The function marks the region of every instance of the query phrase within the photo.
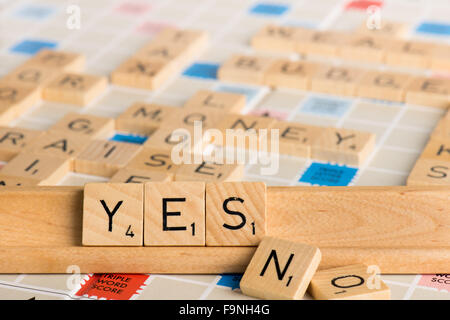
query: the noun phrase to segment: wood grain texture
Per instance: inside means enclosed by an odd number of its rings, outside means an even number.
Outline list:
[[[150,103],[137,102],[132,105],[115,120],[116,128],[118,130],[138,134],[149,135],[159,128],[162,122],[173,112],[180,111],[175,107]]]
[[[112,183],[87,183],[84,189],[83,212],[83,223],[82,244],[86,246],[143,246],[144,209],[144,186],[140,184]]]
[[[93,139],[106,139],[110,137],[114,134],[115,124],[115,120],[111,118],[97,116],[91,115],[84,115],[76,113],[68,113],[62,118],[49,128],[49,131],[65,132],[75,134],[82,137]]]
[[[284,299],[295,300],[302,299],[314,274],[318,267],[321,259],[321,253],[318,248],[308,245],[277,238],[269,237],[265,237],[261,241],[244,274],[240,283],[240,287],[243,293],[247,295],[263,299]]]
[[[265,80],[266,84],[273,87],[280,87],[304,90],[309,90],[311,86],[311,78],[321,66],[317,63],[305,61],[293,61],[286,59],[278,60],[271,66],[267,72]]]
[[[42,131],[29,129],[8,127],[4,126],[0,126],[0,160],[4,161],[8,161],[15,157],[18,153],[23,151],[27,146],[37,140],[39,136],[43,133]]]
[[[163,172],[152,171],[130,168],[126,167],[119,170],[109,181],[110,182],[134,183],[143,183],[151,181],[172,181],[173,176]]]
[[[38,155],[26,152],[22,152],[15,157],[0,169],[0,174],[7,176],[31,179],[38,181],[40,185],[54,185],[60,181],[72,168],[71,160],[48,155]]]
[[[14,119],[21,115],[31,108],[36,103],[41,99],[41,93],[39,88],[35,86],[24,85],[21,83],[4,80],[0,80],[0,92],[2,93],[0,97],[0,125],[6,125]]]
[[[375,147],[375,134],[372,133],[355,130],[328,127],[320,131],[313,141],[311,151],[311,157],[315,159],[343,164],[359,166],[365,162]]]
[[[352,265],[329,269],[319,271],[315,273],[311,281],[308,291],[315,300],[377,300],[390,299],[390,289],[380,278],[380,276],[372,272],[368,266],[361,264]]]
[[[402,102],[405,98],[405,87],[412,77],[406,74],[382,71],[369,71],[366,72],[357,86],[357,95],[361,97],[383,100]]]
[[[450,105],[450,79],[441,78],[436,78],[416,77],[410,81],[406,87],[406,93],[405,102],[409,104],[433,106],[438,108],[447,109]]]
[[[145,184],[144,239],[144,246],[205,246],[205,182],[150,182]]]
[[[324,65],[311,77],[311,90],[314,91],[339,95],[352,96],[356,96],[357,85],[359,84],[360,80],[364,74],[364,70],[357,68],[345,66]]]
[[[69,73],[62,73],[51,80],[45,87],[43,91],[43,98],[49,101],[65,103],[81,106],[85,106],[100,95],[106,90],[108,81],[106,77],[87,74]]]
[[[113,84],[130,87],[151,90],[155,89],[162,85],[168,78],[176,72],[176,69],[169,63],[158,60],[153,60],[140,57],[131,57],[118,66],[111,74],[111,81]]]
[[[209,90],[199,90],[184,104],[183,108],[193,108],[195,109],[200,108],[204,108],[207,110],[216,110],[235,113],[239,113],[243,109],[245,105],[246,99],[245,95],[235,93],[225,92],[221,92]]]
[[[241,55],[234,55],[227,60],[218,70],[218,79],[222,81],[227,81],[245,83],[264,85],[265,81],[265,77],[267,72],[273,64],[274,60],[273,58]]]
[[[206,186],[206,246],[248,246],[257,245],[265,235],[267,230],[266,221],[266,186],[264,182],[225,182],[221,183],[208,183]]]
[[[268,234],[317,246],[322,251],[322,261],[318,269],[324,269],[354,264],[378,265],[383,273],[448,273],[450,262],[450,210],[448,203],[450,196],[450,187],[269,187],[267,199]],[[65,273],[69,265],[78,265],[83,273],[97,272],[176,273],[228,273],[243,272],[255,251],[255,247],[133,247],[121,248],[81,247],[82,221],[82,187],[5,187],[0,189],[0,255],[0,273]]]
[[[101,140],[92,140],[90,144],[78,155],[76,157],[74,162],[75,172],[90,174],[107,177],[111,177],[120,169],[126,166],[126,165],[142,148],[141,146],[130,143]]]
[[[60,71],[73,72],[82,72],[85,66],[85,56],[81,54],[70,52],[55,50],[44,49],[39,51],[36,55],[29,59],[23,64],[26,66],[38,66],[50,69],[55,69]]]
[[[420,185],[450,185],[450,162],[431,159],[419,158],[416,162],[408,177],[407,181],[407,185],[411,186]]]

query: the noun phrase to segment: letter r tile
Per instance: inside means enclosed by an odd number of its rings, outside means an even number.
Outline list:
[[[147,182],[145,186],[144,246],[205,246],[205,182]]]
[[[83,218],[83,225],[82,244],[86,246],[143,246],[143,184],[113,183],[87,183],[84,189]]]
[[[206,237],[206,246],[257,246],[266,232],[266,185],[262,182],[223,182],[221,183],[208,183],[206,187],[206,224],[207,228]]]
[[[314,274],[316,271],[321,259],[321,253],[318,248],[308,245],[272,237],[265,237],[261,242],[250,262],[240,282],[240,287],[243,293],[247,295],[263,299],[273,299],[295,300],[302,299]]]

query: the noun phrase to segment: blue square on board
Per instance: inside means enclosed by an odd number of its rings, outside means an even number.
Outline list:
[[[278,16],[282,15],[288,11],[289,9],[289,5],[270,3],[259,3],[255,5],[250,9],[250,13],[255,14]]]
[[[53,49],[57,47],[57,43],[55,42],[50,41],[32,40],[24,40],[16,44],[11,48],[10,49],[11,52],[24,54],[33,55],[40,51],[42,49]]]
[[[313,162],[304,173],[299,180],[299,182],[309,183],[313,185],[326,186],[348,186],[351,182],[359,169],[350,167],[331,164],[326,164]]]
[[[231,290],[237,289],[240,288],[240,281],[243,275],[241,274],[222,274],[220,279],[217,283],[217,285],[231,288]]]
[[[143,144],[147,139],[147,137],[145,136],[136,135],[120,133],[116,133],[113,137],[108,140],[114,141],[138,144]]]
[[[423,22],[425,23],[421,23],[416,29],[416,33],[424,33],[437,35],[442,36],[450,36],[450,24],[439,23],[433,22]]]
[[[201,78],[204,79],[217,79],[217,72],[219,68],[219,64],[205,63],[194,63],[186,69],[183,73],[184,76]]]
[[[339,117],[343,116],[350,107],[352,102],[350,100],[338,98],[327,98],[323,97],[311,96],[304,102],[301,108],[301,112],[309,113],[324,116]]]
[[[243,86],[223,85],[218,85],[214,90],[222,92],[227,92],[232,93],[241,94],[246,96],[246,102],[248,103],[258,96],[257,95],[260,91],[259,89],[248,87]]]
[[[25,5],[17,10],[14,14],[19,17],[36,20],[41,20],[45,19],[55,12],[55,9],[52,7],[41,5]]]

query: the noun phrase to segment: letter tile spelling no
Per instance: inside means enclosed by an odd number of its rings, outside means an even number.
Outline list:
[[[206,240],[207,246],[257,246],[266,233],[266,185],[262,182],[223,182],[221,183],[208,183],[206,187],[206,223],[207,227]]]
[[[144,246],[205,246],[205,182],[150,182],[145,184],[145,225]]]
[[[302,299],[307,288],[321,260],[321,253],[319,249],[308,245],[271,237],[265,237],[261,242],[249,264],[240,283],[240,288],[244,294],[264,299],[288,299],[293,300]]]
[[[83,225],[82,244],[86,246],[143,246],[143,184],[111,183],[90,183],[85,185],[84,193],[83,216]]]

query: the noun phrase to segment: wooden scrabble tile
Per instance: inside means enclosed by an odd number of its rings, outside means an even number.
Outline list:
[[[193,108],[195,109],[202,108],[214,110],[218,110],[226,112],[236,113],[240,113],[245,106],[246,99],[244,95],[234,93],[214,91],[210,90],[199,90],[184,104],[184,108],[187,109]]]
[[[32,186],[36,186],[40,184],[40,181],[34,179],[30,179],[22,177],[8,176],[0,174],[0,187],[4,186],[9,187],[15,187]]]
[[[383,36],[379,36],[368,34],[351,34],[343,43],[340,47],[338,53],[340,57],[347,60],[351,60],[380,63],[384,62],[385,57],[387,51],[390,49],[391,43],[397,41],[388,37]]]
[[[85,137],[81,137],[78,135],[67,132],[46,131],[27,146],[24,151],[29,153],[47,155],[55,157],[60,157],[66,159],[73,159],[78,155],[88,146],[90,139]]]
[[[187,164],[180,166],[177,170],[175,174],[175,181],[198,181],[215,182],[234,181],[238,181],[243,178],[244,172],[244,166],[239,164],[225,164],[209,162],[204,161],[199,164]]]
[[[222,141],[218,140],[213,142],[218,146],[231,147],[241,149],[258,150],[262,135],[260,135],[260,130],[267,130],[267,139],[270,139],[268,130],[275,121],[275,119],[267,117],[261,117],[249,115],[245,115],[228,114],[224,118],[217,126],[217,129],[221,131],[223,137]],[[254,145],[256,141],[258,144]]]
[[[142,170],[127,167],[119,170],[108,182],[131,183],[144,183],[152,181],[172,181],[172,176],[166,173],[154,171]]]
[[[8,81],[17,82],[24,85],[28,85],[34,87],[38,87],[41,89],[53,79],[60,73],[58,70],[47,68],[43,66],[39,65],[32,65],[24,64],[15,69],[3,78]]]
[[[338,50],[342,45],[347,40],[349,36],[345,32],[331,31],[312,31],[314,32],[309,32],[299,40],[297,42],[297,50],[299,54],[326,56],[334,57],[338,54]]]
[[[266,185],[262,182],[223,182],[219,183],[207,183],[206,188],[206,246],[251,246],[258,245],[261,240],[266,234]]]
[[[375,146],[375,135],[371,133],[353,130],[336,128],[324,128],[321,134],[314,139],[312,146],[311,158],[315,159],[339,163],[340,164],[359,166],[364,163],[364,162],[373,150]]]
[[[146,148],[151,148],[160,150],[164,150],[170,152],[172,149],[177,148],[177,150],[185,150],[189,153],[193,153],[197,150],[202,153],[203,143],[204,143],[202,134],[196,138],[193,126],[178,127],[169,125],[162,127],[154,132],[146,141],[143,146]]]
[[[438,139],[443,139],[450,140],[450,118],[448,119],[447,119],[444,117],[439,121],[437,125],[434,129],[431,136]]]
[[[266,77],[266,84],[273,87],[279,87],[296,89],[305,90],[309,90],[311,86],[311,77],[316,73],[320,66],[318,63],[303,61],[292,61],[285,59],[275,62],[267,72]]]
[[[144,246],[205,246],[205,182],[150,182],[145,184],[145,210],[144,217],[145,221],[144,228]]]
[[[14,127],[8,127],[0,126],[0,161],[8,161],[10,160],[41,136],[42,132],[37,130],[26,129]]]
[[[428,68],[431,63],[431,54],[433,50],[433,44],[429,42],[410,41],[399,40],[395,41],[390,41],[388,49],[386,52],[385,63],[389,65],[406,67],[411,68]]]
[[[157,89],[159,87],[171,76],[177,71],[172,65],[162,61],[153,60],[140,57],[131,57],[125,61],[111,73],[111,81],[113,84],[130,87],[151,90]]]
[[[427,106],[431,106],[446,109],[450,106],[450,80],[442,78],[415,77],[414,76],[406,87],[406,91],[405,102],[409,104],[422,105]]]
[[[187,29],[165,28],[157,34],[157,36],[151,41],[156,42],[162,42],[179,43],[190,44],[198,42],[206,42],[208,39],[208,33],[204,31],[200,30]]]
[[[310,31],[305,29],[293,27],[269,24],[265,26],[261,29],[252,37],[251,41],[251,45],[253,49],[265,51],[285,52],[292,53],[297,51],[298,40],[299,42]]]
[[[143,148],[139,145],[129,143],[110,141],[96,140],[92,140],[82,153],[76,156],[74,166],[75,164],[75,172],[95,175],[107,177],[111,177],[120,169],[126,166],[129,161]]]
[[[25,62],[25,66],[39,66],[51,69],[56,69],[60,71],[71,72],[83,72],[85,65],[85,56],[81,54],[69,52],[44,49],[41,50],[34,56]]]
[[[221,66],[218,71],[218,80],[225,81],[236,82],[263,85],[265,82],[265,77],[268,70],[273,65],[274,59],[266,57],[262,57],[241,55],[234,55]]]
[[[421,158],[429,159],[433,159],[443,161],[450,162],[450,139],[441,139],[432,137],[428,142],[421,155]]]
[[[367,21],[364,21],[357,30],[358,33],[369,34],[374,34],[377,36],[382,36],[395,37],[400,38],[406,35],[409,27],[407,24],[402,22],[388,21],[384,19],[381,19],[379,28],[375,28],[369,29],[367,25]]]
[[[357,264],[352,265],[317,271],[312,278],[308,291],[314,299],[319,300],[381,300],[390,299],[390,288],[381,280],[379,275],[371,273],[366,265]]]
[[[165,121],[172,113],[180,111],[180,108],[150,103],[136,102],[117,118],[116,119],[116,130],[138,134],[149,135],[161,126],[161,123]]]
[[[83,106],[88,104],[103,93],[107,86],[107,79],[104,77],[86,74],[68,73],[62,73],[53,79],[43,90],[43,98],[46,100]]]
[[[225,111],[219,110],[210,109],[199,107],[195,108],[193,107],[191,108],[181,108],[167,117],[166,123],[173,127],[186,128],[193,128],[196,122],[202,125],[202,129],[211,128],[215,127],[219,123],[221,122],[224,117],[227,113]]]
[[[38,155],[30,153],[21,152],[0,169],[0,175],[31,179],[39,181],[39,185],[55,185],[70,171],[71,167],[70,160],[48,155]]]
[[[157,42],[150,42],[138,51],[135,55],[136,58],[141,58],[150,60],[156,62],[161,62],[167,64],[173,65],[175,67],[179,68],[188,61],[190,57],[187,45],[183,43]]]
[[[81,138],[100,139],[107,139],[113,136],[115,127],[114,119],[105,117],[84,114],[72,113],[68,113],[47,130],[51,131],[69,133],[73,135],[77,135]]]
[[[321,134],[322,127],[306,125],[300,123],[284,121],[276,121],[272,124],[271,129],[279,129],[279,153],[300,157],[309,158],[311,155],[311,146],[314,138]]]
[[[200,30],[196,30],[188,29],[190,30],[185,30],[170,28],[166,28],[159,33],[152,41],[152,43],[166,43],[178,45],[186,45],[189,57],[193,57],[203,51],[206,47],[209,40],[209,36],[207,32]]]
[[[365,71],[361,69],[352,67],[342,66],[324,65],[318,69],[316,73],[311,76],[311,91],[318,92],[328,93],[336,95],[355,96],[356,94],[357,87]]]
[[[319,249],[312,246],[272,237],[265,237],[260,243],[243,276],[240,283],[240,288],[244,294],[258,298],[267,299],[284,299],[295,300],[302,299],[313,276],[321,260],[321,253]]]
[[[405,99],[406,85],[410,80],[412,76],[405,74],[382,71],[368,71],[362,78],[357,87],[357,95],[361,97],[383,100],[402,102]]]
[[[420,157],[416,162],[414,167],[410,173],[407,180],[407,186],[432,185],[450,185],[450,162],[433,159],[428,159]]]
[[[12,82],[4,80],[0,80],[0,125],[5,125],[7,124],[17,117],[22,114],[40,100],[40,92],[38,88],[26,85],[22,85],[16,82]]]
[[[144,208],[144,186],[140,184],[110,183],[87,183],[84,188],[83,215],[83,221],[82,244],[85,246],[143,246],[143,228],[144,220],[143,216]]]
[[[171,159],[171,151],[165,149],[161,149],[146,147],[144,147],[131,159],[127,165],[127,169],[135,169],[144,171],[149,172],[157,172],[166,174],[172,177],[178,168],[178,166],[173,163]]]
[[[450,55],[450,46],[446,44],[437,44],[437,43],[433,45],[433,49],[430,55],[430,68],[437,71],[443,71],[450,72],[450,62],[448,58]]]

